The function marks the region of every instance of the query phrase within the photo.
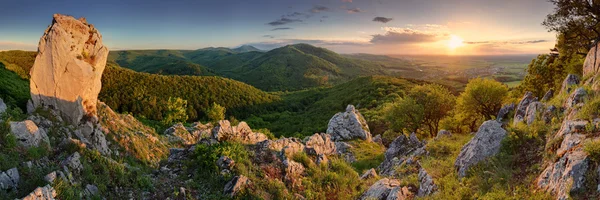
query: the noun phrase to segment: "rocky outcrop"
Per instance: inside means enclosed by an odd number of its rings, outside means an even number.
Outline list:
[[[394,140],[386,151],[385,154],[385,158],[378,168],[381,175],[390,176],[396,175],[395,166],[399,166],[403,163],[408,161],[412,162],[412,158],[416,156],[422,155],[426,153],[425,144],[418,140],[418,139],[414,133],[408,137],[401,135]]]
[[[88,184],[85,186],[84,195],[85,196],[89,198],[93,198],[92,197],[99,194],[99,190],[97,186],[89,184]]]
[[[331,140],[331,135],[322,133],[315,133],[315,134],[306,138],[305,139],[305,150],[308,155],[319,155],[317,154],[331,155],[336,153],[336,147],[335,143]]]
[[[57,195],[57,193],[53,187],[49,185],[45,185],[47,186],[37,188],[32,192],[28,195],[21,199],[22,200],[54,200]]]
[[[292,187],[295,187],[300,185],[301,184],[300,179],[302,177],[305,170],[304,166],[300,163],[287,159],[283,161],[283,166],[285,174],[284,179],[286,183]]]
[[[545,94],[542,99],[541,101],[549,101],[554,95],[554,89],[549,89]]]
[[[78,20],[70,16],[55,14],[52,23],[41,37],[35,62],[30,72],[30,89],[33,107],[47,107],[61,111],[66,120],[75,126],[86,116],[96,116],[97,97],[101,89],[101,79],[106,63],[109,51],[102,43],[102,37],[96,28],[92,25],[87,23],[84,17]]]
[[[299,139],[289,137],[291,138],[281,138],[277,140],[267,140],[257,143],[257,146],[260,154],[268,153],[268,151],[280,152],[286,157],[290,157],[297,153],[301,152],[305,150],[305,146]]]
[[[569,193],[584,189],[586,180],[585,175],[589,166],[589,160],[585,152],[580,150],[578,151],[574,151],[566,154],[556,162],[547,167],[538,178],[537,183],[538,187],[544,190],[551,192],[556,195],[557,199],[564,200],[569,199]]]
[[[345,142],[335,142],[335,146],[337,155],[344,159],[346,162],[350,163],[354,163],[356,160],[356,158],[353,152],[352,153],[353,146]]]
[[[544,109],[544,104],[540,102],[536,101],[529,104],[526,110],[525,119],[525,121],[527,125],[531,125],[536,119],[538,117],[538,113],[543,111]]]
[[[7,106],[1,98],[0,99],[0,117],[5,111],[6,113],[7,107]]]
[[[523,121],[525,117],[527,108],[528,107],[530,103],[537,101],[537,98],[532,95],[534,94],[530,92],[526,92],[526,93],[522,99],[519,103],[516,108],[514,117],[513,122],[515,125]]]
[[[245,176],[241,175],[235,177],[225,185],[224,190],[224,194],[228,196],[233,197],[239,193],[241,191],[248,185],[250,184],[250,180]]]
[[[499,121],[502,121],[509,113],[515,109],[515,105],[514,103],[510,103],[512,104],[503,105],[501,109],[498,111],[497,118],[495,118]]]
[[[10,126],[11,132],[17,140],[19,144],[27,148],[33,147],[37,147],[43,143],[49,145],[49,139],[45,130],[39,128],[33,121],[29,120],[18,122],[10,122]]]
[[[219,142],[224,141],[237,141],[246,144],[255,144],[262,141],[268,140],[267,136],[261,133],[253,132],[247,124],[246,122],[241,122],[236,126],[232,126],[228,120],[222,120],[212,129],[212,138]]]
[[[184,127],[182,123],[178,123],[174,125],[165,130],[164,135],[166,135],[170,143],[178,143],[182,144],[189,145],[197,143],[197,139],[192,136],[188,130]]]
[[[217,166],[222,170],[226,169],[228,170],[232,170],[235,164],[235,161],[227,156],[221,156],[217,161]]]
[[[81,157],[79,153],[77,151],[70,156],[68,157],[63,161],[62,160],[61,164],[63,167],[64,171],[71,172],[76,172],[78,173],[82,171],[83,170],[83,166],[80,160]]]
[[[417,195],[417,196],[421,197],[426,196],[432,194],[437,191],[438,188],[433,179],[422,167],[419,171],[418,177],[420,185],[419,184],[419,189]]]
[[[573,88],[571,87],[577,86],[580,82],[581,81],[579,77],[578,76],[573,74],[569,74],[562,83],[561,88],[560,94],[567,93],[567,94],[571,93]]]
[[[4,172],[0,172],[0,189],[5,190],[11,189],[15,189],[18,187],[20,179],[19,173],[17,169],[18,168],[12,168]]]
[[[584,62],[583,69],[583,76],[586,77],[593,75],[595,75],[599,70],[600,72],[600,43],[598,43],[598,44],[590,49],[588,53]]]
[[[400,187],[400,181],[393,179],[383,178],[371,186],[360,198],[362,200],[389,200],[393,199],[398,200],[410,199],[414,198],[414,193],[411,192],[408,187]]]
[[[502,124],[495,120],[491,120],[485,122],[480,126],[478,131],[474,137],[463,147],[455,162],[454,166],[457,171],[459,177],[464,177],[470,167],[492,156],[496,155],[499,151],[501,146],[501,142],[507,135],[506,131],[502,128]]]
[[[377,174],[374,168],[372,168],[368,170],[362,175],[361,175],[360,179],[363,180],[377,177]]]
[[[563,106],[563,107],[567,108],[571,108],[578,104],[583,102],[584,101],[584,97],[588,94],[587,93],[585,89],[580,87],[581,88],[577,88],[574,92],[571,93],[567,99],[567,100]]]
[[[545,123],[550,123],[554,117],[557,117],[557,113],[558,109],[553,105],[549,105],[545,110],[542,116],[542,120],[543,119]]]
[[[89,121],[82,123],[78,126],[77,130],[74,131],[74,135],[89,148],[94,149],[104,155],[108,155],[111,153],[111,149],[109,149],[107,140],[106,139],[106,135],[103,133],[101,125],[98,123]]]
[[[366,121],[359,111],[355,109],[354,105],[348,105],[345,112],[341,112],[336,114],[330,119],[326,133],[331,135],[331,138],[335,141],[340,141],[356,139],[356,138],[364,140],[371,141],[372,137],[368,126]]]

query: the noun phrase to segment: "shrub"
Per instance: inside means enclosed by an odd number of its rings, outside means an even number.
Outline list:
[[[214,122],[225,119],[225,111],[226,111],[225,107],[224,107],[220,105],[215,102],[213,102],[213,103],[206,111],[207,116],[209,119],[210,120]]]
[[[592,160],[596,162],[600,161],[600,140],[592,140],[584,143],[584,151],[589,155]]]

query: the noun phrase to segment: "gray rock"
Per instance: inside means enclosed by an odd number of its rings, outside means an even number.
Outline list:
[[[448,137],[452,136],[451,132],[447,130],[441,129],[443,130],[440,130],[437,134],[436,139],[438,139],[444,137]]]
[[[570,94],[565,103],[564,107],[567,108],[571,108],[578,104],[583,102],[584,101],[584,97],[588,94],[587,93],[584,88],[580,88],[577,88],[574,92]]]
[[[176,162],[181,160],[185,159],[187,154],[187,150],[183,148],[170,148],[169,151],[169,155],[167,161],[170,163]]]
[[[548,166],[537,179],[537,186],[546,191],[553,193],[556,197],[556,199],[563,200],[570,199],[568,194],[584,189],[585,187],[585,175],[589,167],[589,160],[587,157],[586,153],[581,150],[573,151],[567,153],[556,162]]]
[[[1,98],[0,99],[0,117],[5,111],[6,113],[7,107],[7,106]]]
[[[569,74],[562,83],[561,88],[560,94],[567,93],[567,94],[573,92],[571,91],[573,86],[577,86],[580,82],[581,81],[579,77],[577,75]]]
[[[336,153],[336,146],[332,139],[332,136],[328,134],[320,133],[315,133],[315,134],[304,139],[305,143],[305,152],[310,155],[316,155],[320,154],[331,155]]]
[[[383,178],[372,185],[360,198],[362,200],[389,200],[396,199],[394,200],[407,199],[411,199],[413,195],[408,189],[408,187],[400,187],[400,181],[395,179]]]
[[[538,115],[538,113],[543,111],[544,109],[544,104],[540,102],[536,101],[529,104],[528,108],[527,106],[525,117],[524,117],[527,124],[527,125],[531,125],[536,119]]]
[[[555,116],[557,116],[557,110],[556,106],[552,105],[549,105],[545,110],[542,116],[543,119],[546,124],[550,123]]]
[[[34,122],[30,120],[27,120],[19,122],[10,122],[11,133],[15,136],[19,144],[27,148],[36,147],[43,143],[49,145],[49,139],[45,130],[38,128]]]
[[[502,121],[509,113],[515,109],[515,105],[514,103],[510,103],[512,104],[503,105],[501,109],[498,111],[497,118],[495,118],[499,121]]]
[[[190,132],[184,127],[182,123],[177,123],[164,131],[164,135],[166,135],[170,143],[178,143],[182,144],[189,145],[197,143],[198,139],[199,138],[194,138]]]
[[[600,48],[599,50],[600,43],[598,43],[598,44],[590,49],[588,53],[584,62],[583,69],[583,76],[586,77],[591,77],[591,76],[596,74],[600,69]]]
[[[288,185],[296,186],[300,183],[299,180],[302,176],[305,171],[305,170],[304,166],[300,163],[287,159],[283,161],[283,165],[285,174],[284,179]]]
[[[80,157],[81,157],[79,153],[77,152],[74,153],[61,162],[61,165],[64,167],[68,167],[69,171],[78,173],[82,171],[83,169],[83,165],[81,164]]]
[[[315,161],[317,165],[326,164],[330,161],[329,160],[328,157],[324,154],[318,154],[316,158],[316,161]]]
[[[359,111],[355,109],[354,105],[348,105],[345,112],[341,112],[336,114],[330,119],[326,133],[331,135],[334,141],[338,141],[351,140],[356,138],[364,140],[371,141],[372,137],[368,126],[366,121]]]
[[[228,196],[233,197],[239,193],[241,191],[248,185],[250,184],[250,180],[245,176],[241,175],[235,177],[225,185],[224,190],[224,194]]]
[[[219,142],[224,141],[236,141],[240,142],[244,144],[255,144],[262,141],[268,140],[267,136],[261,133],[256,133],[252,131],[246,122],[241,122],[236,126],[232,126],[228,120],[222,120],[213,128],[212,133],[212,138]]]
[[[432,194],[437,191],[438,187],[437,186],[434,182],[432,177],[422,168],[419,171],[418,177],[420,185],[417,195],[417,196],[421,197],[426,196]]]
[[[541,101],[549,101],[554,95],[554,89],[549,89],[545,94],[542,99]]]
[[[32,192],[28,195],[22,198],[21,200],[54,200],[57,195],[57,193],[53,187],[49,185],[45,185],[47,186],[37,188]]]
[[[217,166],[221,169],[223,169],[232,170],[235,164],[235,161],[232,159],[226,156],[221,156],[217,161]]]
[[[368,170],[362,175],[361,175],[360,179],[363,180],[372,178],[377,177],[377,174],[374,168],[372,168]]]
[[[99,190],[97,186],[89,184],[87,184],[85,188],[84,195],[87,197],[92,197],[99,194]]]
[[[351,151],[354,147],[351,145],[345,142],[335,142],[336,152],[336,154],[343,158],[346,162],[351,163],[355,162],[356,160],[356,159],[353,152]]]
[[[490,120],[485,122],[480,126],[478,131],[474,137],[463,147],[455,162],[454,166],[460,178],[464,177],[470,167],[486,159],[495,155],[499,152],[501,145],[502,140],[506,137],[507,133],[502,127],[502,124],[494,120]]]
[[[54,171],[50,173],[45,176],[44,175],[44,180],[49,183],[52,184],[56,179],[58,175],[56,171]]]
[[[15,189],[18,187],[20,179],[19,173],[17,169],[18,168],[12,168],[4,172],[0,172],[0,189],[4,190]]]
[[[372,141],[379,144],[383,144],[383,142],[381,134],[376,135],[375,138],[374,136],[372,140],[374,140]]]
[[[527,107],[528,107],[530,103],[537,101],[537,98],[532,95],[534,94],[528,91],[524,96],[518,105],[517,105],[513,121],[514,125],[515,125],[525,120],[526,113]]]
[[[417,139],[414,133],[409,137],[404,136],[406,135],[401,135],[394,140],[386,151],[385,154],[385,158],[378,168],[381,175],[389,176],[393,176],[396,174],[395,167],[400,165],[412,157],[424,154],[425,152],[424,143],[423,143]]]
[[[87,121],[78,126],[77,130],[74,131],[74,135],[89,148],[94,149],[101,153],[103,155],[109,155],[112,151],[109,149],[105,134],[101,131],[101,126],[98,122]]]

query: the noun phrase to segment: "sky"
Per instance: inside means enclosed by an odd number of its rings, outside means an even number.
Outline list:
[[[548,52],[555,44],[555,33],[549,32],[541,25],[546,15],[553,11],[553,5],[545,0],[169,0],[103,0],[99,1],[81,0],[1,0],[3,9],[0,13],[0,50],[36,50],[39,39],[51,21],[54,13],[68,14],[77,18],[84,17],[97,28],[103,36],[103,42],[111,50],[142,49],[198,49],[208,47],[235,47],[247,44],[266,50],[296,43],[306,43],[330,49],[339,53],[347,53],[452,55],[536,54]]]

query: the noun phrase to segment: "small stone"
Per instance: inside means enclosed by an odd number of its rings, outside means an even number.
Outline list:
[[[250,184],[250,180],[245,176],[241,175],[235,177],[225,185],[224,190],[224,194],[228,196],[233,197],[239,193],[241,191],[248,185]]]
[[[223,169],[232,170],[235,164],[235,161],[232,159],[226,156],[221,156],[217,161],[217,166],[221,169]]]
[[[372,168],[368,170],[359,178],[363,180],[372,178],[377,177],[377,174],[374,168]]]

